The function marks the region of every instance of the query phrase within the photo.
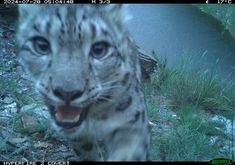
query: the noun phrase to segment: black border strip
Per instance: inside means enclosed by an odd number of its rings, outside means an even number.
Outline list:
[[[116,3],[128,3],[126,4],[131,3],[162,3],[166,4],[168,3],[175,4],[179,3],[188,4],[186,3],[195,4],[208,4],[206,3],[214,4],[218,4],[218,1],[220,1],[221,2],[222,0],[78,0],[74,0],[74,3],[93,3],[91,2],[98,4]],[[235,1],[235,0],[233,0],[231,1]],[[224,0],[222,1],[226,1]]]
[[[31,161],[26,162],[24,161],[20,162],[14,161],[2,161],[1,163],[0,161],[0,165],[70,165],[81,164],[79,165],[88,164],[131,164],[135,165],[142,164],[154,164],[159,165],[157,164],[168,165],[176,164],[185,165],[192,165],[190,164],[197,165],[212,165],[212,164],[206,161],[192,161],[194,162],[186,161],[156,161],[138,162],[89,162],[91,161],[85,162],[81,161],[77,162],[73,161],[74,162],[62,161],[51,161],[47,162],[39,161],[35,162]],[[233,165],[235,164],[234,162],[231,164],[229,165]]]
[[[216,4],[220,3],[227,4],[233,2],[231,3],[235,3],[235,0],[1,0],[1,4],[20,4],[24,3],[31,4],[70,4],[85,4],[83,3],[90,4],[107,4],[111,3],[112,4],[116,3],[135,4],[146,4],[144,3],[150,4],[148,3],[161,4]]]
[[[134,4],[141,3],[162,3],[166,4],[169,3],[174,4],[181,3],[185,4],[189,3],[194,4],[204,4],[208,3],[213,4],[211,3],[216,4],[218,3],[218,0],[78,0],[74,0],[74,3],[92,3],[92,2],[96,4],[100,4],[115,3],[127,3],[125,4],[131,3],[129,4],[136,3]],[[232,0],[234,1],[235,1],[235,0]],[[220,1],[222,0],[219,0]]]

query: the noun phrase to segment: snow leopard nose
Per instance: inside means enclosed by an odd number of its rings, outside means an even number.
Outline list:
[[[57,88],[53,90],[54,95],[61,99],[62,100],[66,102],[66,104],[68,104],[72,101],[82,96],[82,95],[84,91],[77,90],[69,91],[65,91],[65,90],[61,88]]]

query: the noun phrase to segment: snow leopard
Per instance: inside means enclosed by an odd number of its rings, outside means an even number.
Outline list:
[[[35,89],[39,92],[47,107],[51,117],[51,123],[55,127],[57,132],[65,137],[76,153],[84,160],[130,161],[146,161],[150,143],[150,129],[148,123],[147,109],[141,81],[141,71],[139,62],[137,48],[128,31],[125,24],[129,17],[124,4],[107,4],[105,5],[83,4],[64,5],[19,5],[19,24],[17,34],[17,38],[19,45],[18,59],[20,63],[32,79],[35,85]]]

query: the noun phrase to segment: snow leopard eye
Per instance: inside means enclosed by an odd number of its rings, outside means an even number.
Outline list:
[[[90,55],[91,53],[91,56],[97,59],[99,59],[103,57],[107,54],[109,47],[109,43],[104,41],[99,41],[101,42],[97,42],[92,45]]]
[[[38,36],[36,37],[35,37],[32,39],[33,45],[34,50],[39,54],[44,55],[46,55],[50,53],[51,51],[50,44],[48,40],[43,37]]]

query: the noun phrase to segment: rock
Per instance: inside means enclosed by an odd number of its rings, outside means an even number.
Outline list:
[[[146,79],[150,78],[150,74],[154,72],[156,69],[157,71],[158,66],[158,62],[156,58],[146,52],[137,45],[136,45],[135,41],[131,38],[128,38],[129,41],[132,47],[136,48],[138,58],[139,58],[141,69],[142,75],[142,79],[144,80],[148,80]]]
[[[20,110],[21,112],[25,112],[26,111],[35,109],[37,106],[37,104],[31,104],[23,106]]]
[[[31,105],[26,105],[22,107],[20,111],[23,112],[27,111],[32,110],[35,116],[39,117],[43,117],[47,119],[51,116],[50,115],[48,111],[46,106],[42,106],[35,104],[29,104]]]
[[[11,97],[6,97],[3,99],[3,103],[8,104],[10,104],[14,102],[14,99]]]
[[[16,144],[25,142],[27,139],[26,137],[22,138],[14,138],[8,141],[11,142],[12,144]]]
[[[226,128],[222,130],[224,133],[230,135],[234,130],[231,129],[235,128],[235,123],[233,127],[232,125],[232,121],[222,116],[218,115],[215,115],[212,117],[212,121],[218,121],[222,123],[224,123],[225,127]],[[219,127],[218,129],[220,129]]]
[[[15,147],[22,148],[24,146],[25,147],[29,146],[29,143],[27,141],[28,138],[24,137],[18,137],[10,139],[6,142],[8,142],[9,145],[10,143],[10,145]]]
[[[42,142],[38,141],[35,145],[34,143],[34,147],[37,148],[47,148],[51,146],[51,144],[47,142]]]
[[[154,72],[158,69],[158,62],[152,55],[148,54],[143,50],[137,47],[138,51],[138,55],[140,62],[141,69],[142,75],[143,80],[149,79],[150,78],[150,74]]]
[[[69,149],[67,149],[69,148],[64,145],[61,145],[58,149],[59,151],[64,152],[68,152]]]
[[[17,110],[16,103],[14,102],[10,104],[4,106],[4,110],[5,108],[7,112],[7,114],[11,115],[17,112]]]
[[[222,131],[227,137],[228,138],[223,138],[220,136],[214,136],[210,137],[210,141],[212,145],[217,146],[219,148],[219,152],[222,154],[226,154],[227,153],[231,150],[235,150],[235,147],[231,145],[234,143],[235,143],[235,139],[231,138],[234,136],[235,129],[234,131],[235,125],[235,123],[228,119],[222,116],[218,115],[213,115],[211,118],[212,121],[220,122],[224,124],[224,127],[215,127],[218,129]]]

